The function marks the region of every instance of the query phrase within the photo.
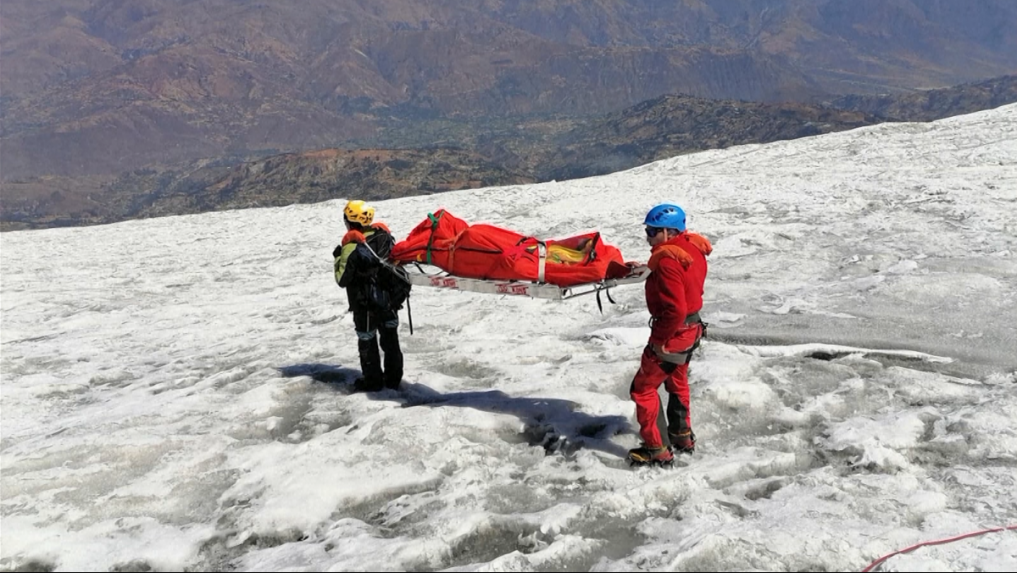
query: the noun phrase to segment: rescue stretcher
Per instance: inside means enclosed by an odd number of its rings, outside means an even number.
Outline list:
[[[599,297],[602,292],[612,301],[609,290],[617,286],[643,283],[651,270],[645,265],[637,265],[630,267],[630,272],[623,277],[603,279],[595,282],[564,286],[543,282],[512,280],[488,280],[455,276],[437,267],[415,263],[402,267],[408,269],[409,281],[414,285],[488,294],[528,296],[534,298],[561,301],[592,294],[597,295],[599,305]]]
[[[604,293],[612,303],[609,289],[617,286],[644,282],[650,271],[645,265],[625,261],[619,249],[604,242],[599,232],[591,232],[561,239],[543,240],[489,224],[471,224],[441,209],[431,214],[411,231],[408,237],[393,246],[391,260],[408,270],[410,283],[415,285],[489,294],[514,295],[553,300],[564,300],[595,293],[600,307],[600,294]]]

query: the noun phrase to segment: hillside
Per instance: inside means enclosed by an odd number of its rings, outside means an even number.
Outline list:
[[[437,148],[416,150],[367,149],[363,150],[325,149],[293,154],[283,154],[248,162],[221,162],[199,161],[177,170],[142,170],[130,172],[111,180],[84,179],[92,185],[81,185],[82,178],[48,178],[42,181],[5,185],[5,192],[17,198],[5,197],[2,223],[4,230],[8,230],[108,223],[129,219],[245,208],[319,202],[339,197],[356,196],[371,200],[471,188],[534,182],[533,178],[523,173],[507,170],[474,153],[456,149]]]
[[[230,209],[317,202],[340,197],[379,199],[480,187],[582,177],[626,169],[661,158],[707,149],[750,143],[762,143],[849,129],[878,121],[871,115],[799,104],[758,104],[749,102],[709,100],[684,96],[668,96],[641,104],[619,113],[584,121],[529,120],[485,134],[473,122],[434,122],[432,129],[467,149],[442,147],[398,150],[373,148],[355,150],[328,149],[279,155],[248,161],[241,159],[193,162],[176,168],[136,170],[109,179],[54,177],[20,183],[8,183],[0,224],[6,230],[115,222],[119,220]]]
[[[377,199],[495,185],[578,178],[627,169],[656,160],[702,150],[791,139],[851,129],[884,121],[933,120],[1017,102],[1017,75],[913,94],[869,98],[860,96],[835,100],[830,107],[795,103],[768,104],[731,100],[714,100],[674,95],[653,99],[616,113],[587,118],[535,117],[505,118],[499,122],[441,118],[420,121],[414,126],[422,141],[438,142],[433,146],[396,150],[386,146],[409,139],[398,122],[386,123],[380,135],[360,141],[366,148],[355,151],[330,148],[308,152],[271,155],[263,158],[221,157],[161,168],[129,171],[116,176],[66,177],[51,176],[4,184],[4,201],[0,208],[0,229],[7,230],[102,223],[137,218],[228,209],[313,202],[349,196]]]
[[[1017,62],[1017,5],[1009,0],[856,0],[682,0],[674,2],[583,0],[501,1],[406,0],[273,2],[120,0],[7,0],[0,5],[0,150],[4,182],[43,176],[107,176],[224,155],[249,157],[330,147],[354,147],[350,141],[376,136],[386,122],[400,122],[405,139],[388,147],[407,147],[424,118],[471,118],[482,125],[506,117],[548,114],[586,117],[614,112],[671,93],[714,99],[814,102],[840,94],[902,92],[951,85],[1012,72]]]
[[[879,122],[875,116],[859,112],[839,110],[802,104],[762,104],[749,102],[706,100],[684,96],[664,96],[601,119],[588,122],[558,137],[557,145],[543,150],[535,168],[541,179],[568,179],[609,173],[677,155],[710,149],[719,149],[739,145],[787,140],[856,128]]]
[[[891,121],[931,121],[949,116],[965,114],[998,107],[1017,102],[1017,75],[1009,75],[980,82],[974,82],[954,87],[893,96],[853,95],[838,98],[830,103],[831,107],[868,113]]]

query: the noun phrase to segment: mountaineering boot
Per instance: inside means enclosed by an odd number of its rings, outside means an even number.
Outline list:
[[[364,377],[359,377],[354,380],[354,390],[357,392],[374,392],[381,391],[384,387],[379,383],[370,383]]]
[[[628,451],[628,458],[631,465],[653,465],[668,466],[673,463],[674,457],[669,448],[665,446],[653,448],[648,447],[644,444],[643,446]]]
[[[682,454],[693,454],[695,450],[695,442],[696,438],[694,433],[690,430],[687,430],[676,434],[668,432],[668,436],[672,445],[672,449],[673,453]]]
[[[397,377],[393,375],[387,370],[384,374],[384,384],[387,389],[395,390],[399,390],[401,385],[401,376]]]

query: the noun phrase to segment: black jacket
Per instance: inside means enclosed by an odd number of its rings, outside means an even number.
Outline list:
[[[346,289],[351,310],[387,310],[372,307],[372,301],[377,300],[377,288],[386,289],[388,272],[378,259],[387,260],[394,245],[394,238],[386,230],[379,228],[368,228],[363,230],[363,234],[366,238],[366,243],[352,241],[337,247],[333,250],[335,275],[338,285]]]

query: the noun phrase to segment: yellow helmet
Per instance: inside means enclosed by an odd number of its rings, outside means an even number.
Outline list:
[[[375,210],[365,202],[361,200],[352,200],[347,203],[344,209],[344,216],[347,221],[365,226],[369,226],[372,224]]]

